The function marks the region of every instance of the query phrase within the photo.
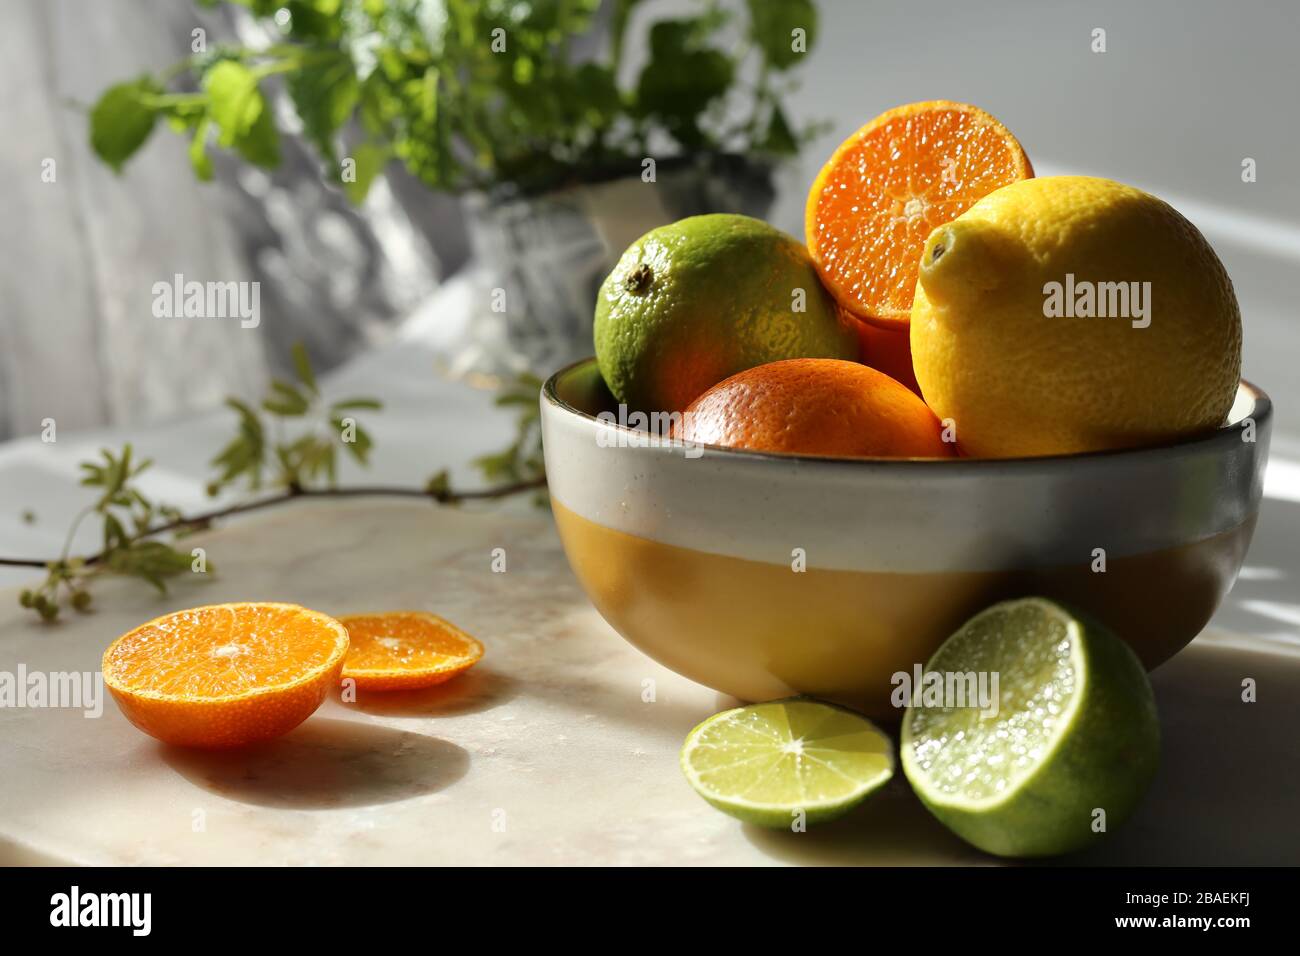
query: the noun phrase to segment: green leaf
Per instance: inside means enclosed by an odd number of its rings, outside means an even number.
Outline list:
[[[327,161],[333,164],[335,155],[334,140],[336,132],[348,121],[361,95],[354,64],[346,52],[338,51],[336,57],[303,68],[289,75],[286,85],[302,123],[304,135],[315,144]]]
[[[91,145],[96,154],[116,172],[120,173],[123,165],[148,139],[156,122],[157,110],[148,105],[146,98],[162,91],[153,78],[143,77],[134,81],[118,84],[106,90],[92,109],[89,120]]]
[[[164,116],[169,127],[176,132],[183,135],[192,133],[195,129],[206,117],[207,104],[206,97],[201,94],[194,94],[196,99],[189,101],[174,101],[158,109],[159,115]]]
[[[323,468],[328,482],[331,487],[336,484],[337,454],[337,449],[333,444],[322,447],[321,457],[323,458]]]
[[[279,5],[289,12],[288,33],[294,39],[325,43],[336,41],[342,34],[342,23],[338,13],[341,0],[283,0]]]
[[[243,158],[255,165],[273,167],[279,164],[279,137],[269,105],[258,88],[258,75],[240,62],[223,60],[215,64],[204,77],[204,84],[209,96],[209,117],[220,128],[219,145],[226,148],[235,148]]]
[[[88,473],[82,477],[80,484],[83,486],[102,486],[105,479],[104,469],[92,462],[83,462],[78,466]]]
[[[818,21],[816,8],[811,0],[748,0],[751,23],[751,36],[762,50],[769,64],[777,70],[785,70],[802,60],[805,52],[797,52],[794,47],[794,30],[804,30],[804,51],[811,51],[816,38]]]
[[[229,0],[231,2],[250,9],[256,15],[260,17],[267,17],[273,15],[279,7],[283,6],[283,0]],[[221,0],[200,0],[206,6],[215,6]]]
[[[300,484],[302,478],[296,456],[292,454],[289,446],[277,445],[274,450],[275,455],[281,471],[279,478],[282,484]]]
[[[505,392],[494,397],[494,404],[500,407],[515,405],[530,407],[535,406],[538,402],[538,396],[534,393]]]
[[[598,128],[610,125],[614,122],[623,104],[612,69],[595,63],[585,63],[577,69],[566,96],[573,101],[571,110],[581,121]]]
[[[390,79],[383,65],[395,54],[386,48],[381,48],[374,53],[380,66],[362,82],[360,105],[358,114],[362,127],[373,137],[385,137],[391,135],[391,127],[401,113],[401,100],[393,91]]]
[[[202,181],[210,181],[213,177],[213,167],[206,148],[208,134],[211,127],[211,121],[205,117],[196,125],[189,149],[189,158],[196,177]]]
[[[350,158],[353,162],[352,181],[342,180],[342,186],[350,201],[357,206],[363,203],[375,178],[380,174],[392,155],[388,147],[367,143],[363,143],[354,148]]]
[[[420,111],[420,118],[425,124],[432,125],[436,122],[438,110],[438,85],[440,73],[436,67],[430,67],[425,72],[420,82],[418,97],[418,107]]]
[[[331,412],[340,412],[352,410],[382,410],[383,406],[381,401],[371,398],[348,398],[336,402],[331,405]]]
[[[107,567],[118,573],[138,577],[150,583],[162,593],[166,592],[165,579],[192,570],[192,559],[189,554],[177,550],[162,542],[154,541],[136,541],[113,550],[106,558]]]
[[[93,508],[101,512],[114,505],[130,506],[132,499],[129,493],[123,493],[128,479],[148,467],[151,462],[147,461],[132,471],[131,464],[132,446],[128,443],[124,445],[120,458],[115,456],[109,449],[100,449],[104,462],[103,466],[90,462],[84,462],[79,466],[88,473],[81,480],[82,486],[102,487],[103,491]]]
[[[435,497],[442,497],[448,495],[450,491],[450,477],[447,469],[442,469],[430,477],[426,483],[425,489],[431,495]]]
[[[721,51],[704,46],[700,38],[707,36],[710,21],[703,18],[658,21],[650,28],[651,58],[639,75],[636,94],[636,108],[642,115],[658,117],[677,140],[686,148],[700,148],[707,144],[700,126],[700,117],[713,101],[725,94],[734,80],[735,65],[732,59]]]
[[[294,343],[291,350],[292,360],[300,382],[314,395],[319,393],[311,361],[305,345],[299,341]]]
[[[760,149],[768,153],[779,156],[788,156],[797,154],[799,148],[797,139],[790,127],[782,110],[779,105],[774,104],[771,111],[767,128],[762,140],[758,145]]]
[[[483,455],[474,459],[472,464],[481,471],[488,480],[493,480],[511,475],[515,465],[515,449],[513,446],[501,452]]]
[[[129,537],[119,520],[112,513],[105,513],[104,518],[104,551],[112,551],[127,542]]]
[[[266,451],[264,431],[261,420],[257,412],[239,399],[231,397],[224,403],[239,416],[238,434],[209,464],[221,470],[214,484],[217,489],[242,476],[247,477],[249,487],[255,490],[260,487]]]
[[[352,441],[342,441],[341,443],[346,451],[359,463],[363,465],[368,464],[368,456],[373,444],[371,437],[361,426],[354,421],[352,428]],[[335,429],[341,436],[344,431],[346,425],[341,418],[334,418],[333,422]]]
[[[209,114],[220,130],[219,145],[228,148],[250,134],[258,120],[266,111],[266,103],[258,88],[257,76],[249,68],[234,60],[222,60],[214,65],[204,78],[204,84],[210,99]]]
[[[271,382],[272,395],[262,401],[262,408],[266,411],[276,415],[287,417],[299,417],[304,415],[310,410],[310,400],[294,384],[280,380],[275,380]]]
[[[237,141],[236,149],[244,159],[255,165],[266,168],[273,168],[279,165],[280,158],[279,135],[269,109],[263,110],[248,133]]]

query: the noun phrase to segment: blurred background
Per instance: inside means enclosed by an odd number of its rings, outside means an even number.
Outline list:
[[[727,210],[762,217],[800,237],[807,187],[840,141],[885,109],[944,98],[980,105],[1014,131],[1040,175],[1085,173],[1132,183],[1169,201],[1205,233],[1233,278],[1244,322],[1244,374],[1274,398],[1273,440],[1255,537],[1237,582],[1199,641],[1279,652],[1275,657],[1181,657],[1163,679],[1189,707],[1165,726],[1188,743],[1172,781],[1210,782],[1202,800],[1176,785],[1124,859],[1142,860],[1167,843],[1184,862],[1206,851],[1240,863],[1277,858],[1278,788],[1255,788],[1257,813],[1223,815],[1221,805],[1279,764],[1261,756],[1287,730],[1275,727],[1249,747],[1227,714],[1241,673],[1259,681],[1260,701],[1292,697],[1300,644],[1300,326],[1294,309],[1300,263],[1299,0],[92,0],[2,0],[0,14],[0,575],[4,646],[47,648],[52,660],[72,662],[95,642],[19,630],[18,589],[38,587],[79,609],[58,557],[113,550],[104,489],[122,488],[122,459],[153,464],[131,487],[149,496],[142,527],[247,503],[313,482],[411,495],[415,510],[450,489],[493,497],[440,515],[436,536],[417,523],[395,547],[377,510],[343,507],[331,522],[312,509],[252,528],[265,538],[226,538],[213,560],[225,568],[242,561],[238,541],[274,542],[249,567],[277,566],[257,586],[266,594],[366,599],[402,560],[417,606],[485,607],[478,620],[499,622],[507,666],[449,713],[468,715],[507,702],[582,709],[613,672],[603,653],[581,661],[566,606],[583,600],[564,572],[557,542],[537,536],[534,502],[544,500],[535,379],[592,350],[590,326],[597,287],[625,246],[649,228],[692,214]],[[81,634],[106,636],[115,617],[152,618],[166,601],[203,602],[197,590],[155,597],[145,557],[80,567],[87,581],[103,567],[142,579],[97,595]],[[178,282],[258,284],[258,320],[161,316],[156,288]],[[49,753],[13,781],[60,784],[55,798],[31,813],[66,811],[68,751],[22,738],[39,723],[18,713],[6,754]],[[221,799],[294,811],[334,853],[335,837],[264,785],[235,789],[178,769]],[[152,814],[143,764],[118,747],[106,755],[129,776],[130,811],[105,834]],[[471,576],[489,536],[511,546],[511,588],[494,590]],[[618,704],[597,754],[602,762],[645,737]],[[525,639],[573,671],[548,686],[520,667]],[[338,408],[364,421],[366,439],[341,446]],[[593,841],[640,853],[619,819]],[[842,829],[814,847],[842,864]],[[181,544],[169,573],[190,573],[190,545]],[[536,735],[552,725],[543,717],[506,725]],[[306,748],[310,783],[328,744]],[[506,748],[499,768],[533,770]],[[312,382],[269,395],[275,378]],[[546,854],[564,852],[564,840],[547,830]],[[887,813],[885,846],[904,848]],[[580,738],[544,746],[580,755]],[[370,826],[348,801],[348,826]],[[320,377],[303,375],[300,344]]]
[[[1300,136],[1293,110],[1300,5],[1288,0],[1161,0],[1047,4],[1026,0],[915,3],[821,0],[808,52],[769,70],[798,152],[771,138],[770,116],[754,114],[764,127],[739,139],[742,165],[672,170],[681,142],[648,142],[647,155],[668,162],[651,188],[624,165],[626,181],[572,159],[571,177],[529,184],[503,164],[483,181],[429,184],[392,158],[356,206],[302,125],[281,76],[261,84],[281,129],[279,166],[264,169],[212,142],[213,182],[201,182],[190,167],[190,136],[158,126],[117,174],[91,149],[87,111],[111,85],[163,70],[189,56],[199,27],[211,52],[228,41],[259,49],[284,40],[287,18],[259,0],[210,6],[163,0],[9,0],[0,12],[0,131],[0,208],[5,224],[0,261],[0,438],[34,434],[48,416],[67,429],[169,420],[215,405],[225,394],[258,394],[268,375],[287,368],[291,343],[303,340],[320,368],[331,368],[386,342],[429,351],[431,373],[468,379],[529,367],[541,374],[581,349],[594,286],[622,245],[657,221],[715,207],[754,212],[799,235],[806,186],[834,145],[868,118],[899,103],[936,97],[971,101],[993,112],[1020,137],[1040,174],[1073,172],[1103,175],[1144,187],[1171,201],[1207,233],[1234,278],[1245,318],[1245,374],[1274,389],[1286,387],[1300,342],[1289,299],[1300,251]],[[739,58],[746,44],[747,4],[645,0],[598,5],[590,27],[564,41],[573,62],[608,61],[612,19],[628,16],[616,71],[623,87],[632,89],[653,52],[649,24],[730,9],[733,22],[707,31],[698,46]],[[153,286],[178,274],[198,281],[259,281],[262,322],[253,330],[231,321],[158,319],[152,314]],[[458,7],[549,10],[566,4],[459,4],[427,2],[418,28],[432,36]],[[679,100],[711,83],[711,60],[682,60],[685,84],[659,93]],[[292,3],[298,27],[338,6],[338,0]],[[743,91],[711,105],[742,121],[755,110]],[[513,328],[489,307],[495,287],[512,294]],[[738,67],[737,89],[754,85],[754,58]],[[197,79],[179,75],[167,90],[198,90]],[[1256,160],[1257,182],[1242,182],[1242,162]],[[1094,52],[1096,29],[1104,30],[1105,53]],[[1295,450],[1285,424],[1278,444]],[[361,128],[354,115],[338,134]]]
[[[365,417],[374,442],[367,465],[342,459],[339,478],[420,487],[441,468],[458,488],[536,474],[536,423],[515,423],[537,389],[524,384],[510,409],[493,407],[494,389],[525,371],[541,376],[590,351],[590,318],[598,285],[623,247],[650,227],[701,211],[745,211],[801,236],[804,196],[821,163],[848,134],[882,111],[909,101],[950,98],[982,105],[1016,133],[1040,174],[1082,173],[1124,180],[1167,199],[1205,232],[1232,275],[1244,318],[1244,375],[1270,391],[1277,409],[1259,535],[1217,626],[1296,646],[1300,617],[1293,585],[1300,523],[1300,385],[1293,371],[1300,344],[1293,303],[1300,252],[1300,128],[1294,118],[1300,7],[1294,0],[1094,0],[1084,3],[851,0],[364,0],[8,0],[0,10],[0,244],[0,440],[0,551],[33,558],[57,552],[87,492],[77,484],[80,462],[128,442],[157,462],[144,483],[159,498],[190,512],[206,507],[213,457],[237,424],[223,397],[259,398],[273,376],[293,377],[292,347],[303,342],[330,397],[376,396],[385,410]],[[184,281],[259,283],[260,321],[156,317],[154,287]],[[97,546],[89,524],[72,541],[78,551]],[[3,568],[0,583],[16,583],[31,572]],[[41,433],[57,421],[57,445]]]

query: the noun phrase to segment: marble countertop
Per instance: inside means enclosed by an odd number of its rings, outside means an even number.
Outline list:
[[[164,599],[135,581],[101,581],[94,613],[42,627],[14,598],[31,573],[0,568],[0,670],[97,671],[103,648],[122,631],[171,609],[230,600],[293,600],[334,614],[398,608],[432,609],[479,637],[487,648],[483,662],[460,679],[430,691],[328,702],[290,736],[247,752],[210,754],[168,748],[130,727],[110,699],[96,720],[76,710],[0,708],[0,863],[169,864],[990,864],[931,819],[900,777],[845,820],[801,834],[768,832],[738,823],[700,801],[677,769],[678,748],[692,725],[735,702],[666,671],[623,642],[590,607],[568,569],[548,513],[519,500],[453,508],[387,500],[294,504],[227,523],[198,538],[217,573],[178,584]],[[1277,435],[1257,536],[1242,578],[1209,630],[1153,676],[1163,726],[1162,768],[1137,817],[1082,862],[1300,864],[1293,812],[1300,786],[1294,739],[1300,720],[1300,614],[1295,599],[1300,514],[1294,437]],[[61,436],[54,446],[28,440],[0,445],[0,551],[9,556],[56,553],[70,516],[87,498],[75,481],[75,462],[128,438],[159,463],[148,475],[150,492],[185,509],[199,506],[207,459],[230,432],[229,415],[213,415],[122,432]],[[370,481],[408,483],[506,443],[510,420],[491,414],[490,396],[434,376],[429,356],[405,344],[364,356],[325,382],[330,394],[379,393],[388,406],[369,426],[377,439]],[[1240,701],[1244,677],[1258,681],[1258,703]],[[492,572],[492,549],[506,549],[506,573]],[[28,504],[38,511],[34,525],[18,517]],[[654,682],[654,701],[642,698],[646,680]],[[342,483],[362,478],[349,468]]]
[[[252,599],[288,600],[339,614],[391,607],[433,609],[478,636],[487,648],[483,662],[462,678],[430,691],[363,697],[356,705],[330,700],[294,733],[249,751],[213,754],[166,747],[132,728],[109,699],[97,720],[74,710],[0,709],[0,862],[114,864],[563,864],[990,863],[931,820],[900,779],[844,821],[803,834],[775,833],[740,824],[705,805],[687,786],[677,767],[678,746],[694,723],[734,702],[666,671],[621,641],[589,606],[568,569],[548,515],[511,506],[456,509],[373,501],[295,505],[213,531],[199,539],[218,572],[208,580],[183,582],[164,600],[130,581],[109,582],[100,589],[100,611],[45,628],[7,599],[0,599],[0,670],[93,671],[111,638],[148,617],[193,604]],[[1136,819],[1084,859],[1101,863],[1297,863],[1293,814],[1300,774],[1294,758],[1294,729],[1300,719],[1300,656],[1249,649],[1224,634],[1209,633],[1154,676],[1165,734],[1161,774]],[[1240,702],[1241,678],[1258,680],[1259,703]],[[491,571],[493,548],[508,555],[505,573]],[[645,681],[653,681],[654,701],[644,700]]]

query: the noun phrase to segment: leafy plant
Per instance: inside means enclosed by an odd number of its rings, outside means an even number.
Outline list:
[[[47,578],[38,588],[20,591],[20,604],[37,612],[45,621],[56,618],[63,600],[79,611],[87,611],[92,603],[86,583],[94,576],[108,572],[137,576],[165,592],[167,578],[191,569],[191,556],[161,542],[143,539],[143,535],[159,517],[171,523],[179,520],[179,514],[172,508],[156,505],[135,486],[134,481],[152,465],[150,460],[134,461],[132,445],[128,444],[117,455],[108,449],[101,450],[101,460],[82,463],[80,467],[85,473],[80,484],[98,490],[98,499],[78,514],[69,531],[62,556],[46,564]],[[95,515],[102,521],[103,549],[93,560],[70,557],[69,551],[76,532],[84,520]]]
[[[117,171],[145,143],[160,120],[190,140],[189,160],[200,179],[212,178],[211,148],[230,150],[252,164],[273,168],[280,160],[280,133],[272,106],[271,78],[279,76],[303,132],[324,163],[325,173],[359,202],[387,163],[396,159],[432,189],[452,192],[506,185],[530,194],[570,183],[640,172],[643,159],[719,152],[778,157],[793,153],[812,129],[796,130],[779,101],[790,73],[816,38],[817,18],[813,0],[745,0],[743,16],[713,0],[699,0],[694,14],[660,19],[647,24],[648,61],[628,82],[623,60],[634,13],[651,0],[610,0],[607,18],[599,16],[600,0],[229,0],[269,25],[279,38],[263,48],[225,44],[192,56],[159,75],[144,75],[106,89],[90,114],[90,140],[97,155]],[[574,40],[601,32],[603,56],[581,60],[570,52]]]
[[[497,395],[495,403],[498,407],[518,409],[515,440],[504,451],[476,458],[474,464],[490,482],[523,483],[546,480],[541,435],[540,407],[537,398],[542,385],[541,379],[524,372],[512,383],[507,384]]]
[[[297,343],[292,352],[298,382],[273,379],[270,393],[261,403],[261,411],[282,420],[318,417],[313,426],[289,440],[267,442],[267,429],[258,411],[236,398],[227,398],[226,405],[238,415],[238,434],[210,463],[220,471],[217,478],[207,486],[211,496],[242,478],[251,492],[262,489],[268,471],[273,472],[272,484],[285,489],[302,488],[321,478],[333,487],[336,483],[338,453],[341,448],[362,465],[366,465],[373,440],[350,413],[360,410],[380,411],[383,404],[372,398],[349,398],[323,406],[313,371],[304,347]]]
[[[537,398],[540,382],[528,375],[502,389],[497,405],[521,408],[516,440],[504,451],[475,461],[492,486],[478,491],[453,491],[446,470],[434,474],[423,488],[372,486],[339,488],[335,480],[340,448],[365,467],[374,442],[352,415],[358,411],[381,411],[383,404],[372,398],[358,397],[325,403],[304,348],[299,344],[292,349],[297,381],[273,380],[268,393],[257,407],[229,397],[226,403],[237,415],[237,434],[210,462],[218,474],[208,486],[210,496],[242,482],[247,491],[268,493],[189,517],[175,508],[153,502],[135,482],[153,463],[136,459],[129,443],[118,452],[103,448],[99,459],[82,463],[82,485],[96,490],[96,498],[75,517],[59,558],[48,560],[0,558],[0,565],[43,568],[47,578],[37,587],[20,591],[20,603],[47,621],[54,621],[65,604],[83,613],[91,608],[90,581],[106,573],[139,578],[165,593],[169,579],[194,569],[194,555],[157,538],[167,533],[179,537],[209,527],[216,519],[273,506],[302,497],[382,495],[422,498],[450,505],[469,498],[493,498],[545,488]],[[85,557],[70,556],[71,545],[83,521],[96,516],[102,523],[102,549]]]

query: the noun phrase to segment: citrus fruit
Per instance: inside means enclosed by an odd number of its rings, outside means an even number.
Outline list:
[[[688,734],[679,759],[689,784],[711,805],[746,822],[773,828],[788,828],[801,818],[810,825],[840,817],[893,777],[894,761],[890,740],[866,718],[845,709],[810,699],[791,699],[731,709],[707,719]]]
[[[803,244],[764,222],[739,215],[716,214],[688,218],[648,232],[627,249],[599,291],[594,321],[594,342],[599,368],[613,396],[633,410],[678,412],[708,388],[736,372],[777,359],[804,357],[855,358],[857,347],[855,333],[820,284]]]
[[[935,230],[926,243],[913,311],[911,337],[914,367],[926,401],[940,417],[954,420],[958,447],[970,456],[1004,457],[1077,453],[1173,440],[1220,426],[1232,406],[1240,375],[1242,328],[1236,296],[1223,266],[1201,233],[1168,204],[1135,188],[1105,179],[1070,176],[1027,180],[992,193],[954,221]]]
[[[1127,819],[1152,779],[1158,760],[1159,733],[1153,695],[1143,667],[1127,644],[1103,627],[1045,599],[1030,598],[999,603],[972,618],[934,653],[924,670],[946,674],[996,674],[999,678],[998,711],[984,718],[978,708],[908,706],[903,722],[900,751],[905,774],[923,803],[949,829],[978,848],[1000,856],[1045,856],[1075,851],[1095,841]]]
[[[682,441],[762,451],[816,455],[866,457],[952,457],[955,446],[943,440],[943,429],[938,419],[916,394],[880,371],[855,362],[830,359],[793,359],[761,365],[728,378],[697,398],[686,410],[674,435]]]
[[[807,245],[822,280],[838,302],[859,318],[890,328],[904,329],[908,326],[921,249],[932,229],[960,215],[980,198],[1005,185],[1033,176],[1031,164],[1015,137],[991,115],[973,106],[943,100],[902,105],[875,118],[844,141],[817,175],[808,195],[805,224]]]
[[[910,336],[907,330],[886,329],[865,321],[855,321],[859,339],[859,362],[884,373],[919,396],[921,392],[915,377],[910,350]]]
[[[105,651],[102,666],[104,680],[122,712],[138,729],[168,743],[184,746],[215,748],[234,747],[279,736],[294,728],[316,710],[337,683],[348,646],[348,633],[337,620],[296,605],[273,603],[236,603],[200,607],[161,616],[119,637]]]
[[[435,685],[447,681],[477,663],[485,651],[480,643],[441,618],[430,613],[415,611],[400,611],[339,617],[349,634],[350,645],[342,672],[342,678],[354,680],[358,689],[378,691],[416,689]]]

